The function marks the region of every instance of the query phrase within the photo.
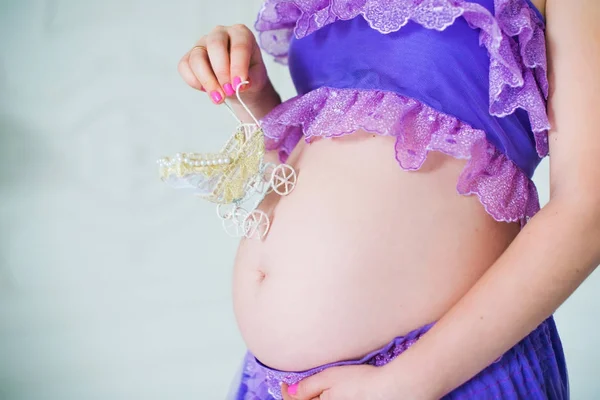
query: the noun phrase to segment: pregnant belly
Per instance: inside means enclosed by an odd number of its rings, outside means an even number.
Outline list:
[[[300,143],[288,161],[298,172],[298,183],[293,193],[285,198],[269,196],[260,207],[272,214],[272,228],[264,241],[245,240],[240,243],[234,269],[234,309],[241,333],[250,351],[265,364],[280,370],[299,371],[335,361],[357,358],[388,343],[393,338],[439,318],[467,291],[503,251],[518,232],[518,225],[494,222],[474,196],[466,197],[456,194],[456,182],[465,162],[433,152],[419,172],[403,172],[393,156],[393,138],[358,132],[348,137],[321,140],[308,145]]]

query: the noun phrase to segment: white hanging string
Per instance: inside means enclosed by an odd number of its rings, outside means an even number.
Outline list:
[[[256,124],[259,128],[260,127],[260,123],[253,113],[250,110],[241,97],[240,92],[242,86],[249,84],[249,82],[248,81],[244,81],[239,83],[235,89],[236,91],[236,95],[238,100],[244,109],[253,120]],[[231,107],[227,102],[224,102],[224,103],[230,112],[239,123],[242,124],[242,122],[237,116]]]

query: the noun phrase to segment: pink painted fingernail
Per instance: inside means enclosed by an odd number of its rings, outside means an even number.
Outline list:
[[[235,92],[231,84],[230,83],[226,83],[223,87],[224,90],[226,95],[229,96],[231,96],[235,94]]]
[[[212,99],[215,104],[219,104],[223,99],[221,93],[220,93],[217,91],[212,91],[210,95]]]
[[[236,76],[233,80],[233,85],[237,90],[238,85],[242,82],[241,78],[238,76]]]
[[[291,385],[288,388],[288,394],[292,395],[296,395],[297,393],[298,387],[298,383]]]

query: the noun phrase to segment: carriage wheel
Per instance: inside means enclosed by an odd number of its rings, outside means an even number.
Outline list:
[[[256,193],[262,193],[265,191],[268,181],[264,179],[263,175],[264,174],[260,173],[251,179],[251,180],[248,185],[249,192],[250,191],[252,191]]]
[[[290,194],[293,190],[295,188],[297,177],[295,170],[289,165],[285,164],[281,164],[276,167],[273,171],[271,181],[271,185],[274,191],[281,196],[285,196]]]
[[[263,166],[261,176],[266,185],[266,190],[265,194],[269,194],[273,191],[272,180],[273,175],[276,168],[276,164],[268,162],[270,163],[267,163]]]
[[[245,232],[245,221],[248,215],[247,211],[241,208],[236,207],[230,215],[226,218],[222,220],[223,227],[226,233],[233,237],[238,238],[244,236]]]
[[[260,210],[254,210],[247,216],[244,222],[244,233],[245,237],[249,238],[262,239],[266,236],[269,230],[270,226],[270,222],[269,218],[266,213]]]
[[[218,204],[216,210],[218,217],[223,220],[230,218],[238,207],[234,204]]]

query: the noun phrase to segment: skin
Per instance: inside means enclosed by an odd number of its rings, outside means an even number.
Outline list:
[[[244,25],[239,24],[231,26],[217,26],[207,35],[200,38],[190,50],[181,59],[178,65],[178,70],[181,76],[188,85],[198,90],[206,92],[214,104],[221,104],[228,98],[238,116],[245,122],[252,122],[240,106],[232,91],[236,76],[241,81],[249,81],[250,85],[242,86],[245,102],[259,120],[282,101],[268,78],[267,71],[260,50],[253,34],[249,28]],[[231,86],[227,91],[227,84]]]
[[[597,156],[600,152],[600,136],[597,131],[600,121],[596,110],[600,100],[600,79],[597,75],[597,67],[600,63],[600,4],[595,0],[557,0],[533,1],[546,14],[551,92],[549,103],[549,112],[553,128],[550,134],[551,166],[551,200],[528,224],[502,254],[440,318],[432,330],[408,350],[385,367],[377,368],[365,366],[332,368],[305,380],[291,389],[293,395],[286,395],[286,399],[356,400],[421,399],[437,399],[464,383],[512,347],[555,311],[593,271],[600,262],[600,171]],[[180,64],[180,71],[186,82],[197,89],[205,88],[208,93],[221,90],[225,94],[224,85],[236,76],[249,77],[252,84],[247,91],[247,101],[260,118],[281,101],[268,81],[260,53],[245,32],[247,41],[244,57],[233,56],[234,35],[243,29],[227,30],[232,46],[229,75],[215,64],[213,69],[222,72],[210,74],[205,64],[213,62],[210,36],[200,39],[199,46],[208,46],[208,51],[196,48],[185,55]],[[464,352],[461,344],[464,337],[469,337],[470,352]],[[223,29],[218,27],[216,36],[223,38]]]

